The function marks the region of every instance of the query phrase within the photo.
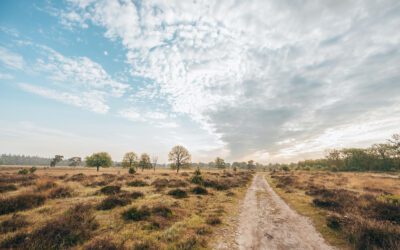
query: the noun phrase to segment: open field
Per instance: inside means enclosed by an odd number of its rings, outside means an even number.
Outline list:
[[[215,238],[215,233],[225,226],[226,220],[236,208],[243,196],[251,179],[252,173],[245,172],[202,171],[200,177],[192,181],[194,170],[184,170],[179,173],[168,169],[147,170],[130,175],[126,169],[114,168],[104,168],[98,173],[93,168],[39,168],[34,174],[20,175],[17,167],[2,167],[0,173],[0,248],[44,249],[61,248],[92,249],[208,249]]]
[[[267,179],[276,192],[293,208],[301,214],[310,218],[316,228],[330,244],[341,249],[400,249],[400,179],[397,174],[359,173],[344,172],[336,173],[321,171],[283,171],[266,174]]]

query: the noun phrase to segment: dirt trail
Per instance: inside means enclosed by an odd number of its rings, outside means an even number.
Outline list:
[[[322,237],[315,229],[308,219],[296,213],[274,192],[266,181],[262,174],[258,173],[254,178],[252,183],[247,192],[241,207],[235,238],[233,239],[235,242],[228,242],[230,237],[225,238],[223,243],[218,245],[216,249],[303,249],[334,249],[327,245]]]

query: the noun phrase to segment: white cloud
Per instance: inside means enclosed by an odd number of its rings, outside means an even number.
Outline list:
[[[12,52],[6,48],[0,46],[0,62],[7,67],[12,69],[16,69],[20,70],[23,69],[24,65],[24,60],[22,56],[13,52]]]
[[[22,90],[29,92],[51,99],[55,100],[78,107],[81,107],[97,113],[101,113],[103,114],[108,112],[109,106],[105,103],[104,96],[106,94],[98,91],[93,91],[78,93],[62,92],[55,90],[51,89],[24,83],[20,83],[19,86]]]
[[[400,17],[395,10],[399,8],[399,2],[388,0],[376,2],[370,1],[269,1],[253,0],[244,2],[232,1],[155,1],[142,1],[138,7],[131,1],[73,1],[71,8],[85,23],[105,27],[104,36],[114,41],[120,41],[127,50],[126,59],[131,66],[131,74],[151,79],[155,82],[141,89],[135,96],[146,98],[166,98],[173,112],[187,114],[226,143],[233,158],[241,158],[251,155],[260,159],[281,157],[282,152],[294,152],[298,155],[303,153],[292,149],[288,143],[281,143],[289,140],[303,146],[314,147],[309,141],[319,137],[323,138],[326,131],[339,129],[343,124],[364,124],[372,126],[367,119],[374,111],[399,103],[400,59],[400,33],[396,31],[400,25]],[[377,133],[371,129],[365,133]]]
[[[105,90],[111,93],[113,96],[118,97],[122,96],[129,88],[129,84],[122,83],[115,80],[105,71],[101,65],[86,57],[67,57],[47,47],[43,47],[43,51],[46,56],[37,60],[37,70],[47,73],[50,79],[59,82],[63,82],[70,85],[77,84],[93,89],[100,90]]]

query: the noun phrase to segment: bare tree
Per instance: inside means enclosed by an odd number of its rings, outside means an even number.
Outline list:
[[[57,163],[61,162],[63,160],[63,156],[61,155],[55,155],[55,157],[51,160],[50,165],[51,167],[55,167]]]
[[[139,165],[141,168],[143,172],[146,167],[146,169],[151,168],[152,165],[150,161],[150,156],[148,155],[149,154],[143,153],[140,158]]]
[[[152,161],[153,167],[154,173],[155,171],[158,159],[158,157],[156,156],[152,156]]]
[[[174,147],[173,147],[170,153],[169,154],[169,160],[171,163],[172,161],[174,165],[173,165],[177,170],[177,174],[182,166],[190,164],[191,158],[191,156],[187,149],[184,147],[179,145]]]
[[[124,155],[122,163],[122,167],[131,168],[131,167],[135,167],[136,164],[138,159],[137,155],[133,152],[128,152]]]

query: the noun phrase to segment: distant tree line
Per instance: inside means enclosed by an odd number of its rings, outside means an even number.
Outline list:
[[[0,165],[37,165],[54,167],[57,166],[80,166],[84,165],[90,167],[96,167],[97,171],[99,171],[101,167],[109,167],[113,166],[118,167],[128,168],[130,173],[134,173],[140,168],[142,172],[146,169],[151,169],[155,170],[156,167],[169,167],[179,172],[180,169],[189,168],[215,168],[223,170],[231,168],[235,171],[241,169],[253,170],[257,168],[259,169],[265,166],[250,160],[246,162],[235,162],[231,164],[226,162],[221,157],[217,157],[214,161],[207,163],[192,163],[189,151],[184,146],[178,145],[173,147],[168,155],[169,164],[157,164],[158,158],[157,156],[150,157],[148,153],[143,153],[139,156],[134,152],[126,152],[121,162],[113,162],[111,156],[106,152],[98,152],[86,157],[83,161],[81,157],[72,157],[67,159],[62,155],[56,155],[52,158],[46,158],[34,156],[14,155],[10,155],[2,154],[0,160]]]
[[[400,134],[394,134],[386,143],[374,144],[367,148],[352,148],[334,149],[327,151],[325,158],[319,159],[300,161],[296,163],[284,164],[274,164],[269,167],[274,169],[278,168],[283,169],[325,169],[335,171],[400,171]]]

